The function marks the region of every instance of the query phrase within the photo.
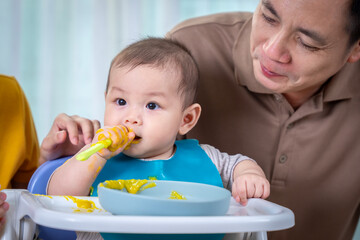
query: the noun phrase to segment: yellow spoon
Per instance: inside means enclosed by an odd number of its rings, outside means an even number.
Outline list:
[[[84,161],[86,160],[92,155],[102,149],[105,148],[109,147],[112,143],[112,140],[110,139],[106,139],[98,142],[89,148],[84,151],[80,153],[76,156],[76,159],[80,161]]]

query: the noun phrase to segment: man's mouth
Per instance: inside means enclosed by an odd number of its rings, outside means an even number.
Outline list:
[[[271,77],[275,77],[284,76],[282,75],[281,75],[275,72],[270,71],[270,70],[261,64],[260,63],[261,69],[262,71],[265,76],[271,78]]]

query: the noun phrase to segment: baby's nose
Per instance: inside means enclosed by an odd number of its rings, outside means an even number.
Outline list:
[[[125,120],[125,124],[128,125],[128,124],[133,125],[137,125],[141,124],[141,121],[139,116],[131,115],[129,115]]]

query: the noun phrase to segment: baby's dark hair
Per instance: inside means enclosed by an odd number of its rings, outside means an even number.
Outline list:
[[[196,63],[188,50],[182,45],[176,41],[164,38],[156,38],[150,37],[131,44],[120,52],[113,60],[110,67],[108,79],[106,87],[106,92],[108,91],[111,68],[129,67],[133,69],[141,65],[149,65],[153,67],[159,67],[163,69],[167,68],[171,68],[176,72],[176,76],[179,76],[180,81],[178,90],[184,101],[184,109],[194,103],[196,93],[199,79],[199,72]]]

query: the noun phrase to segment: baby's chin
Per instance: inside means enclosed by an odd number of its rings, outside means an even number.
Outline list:
[[[136,144],[132,145],[131,144],[130,148],[127,149],[122,152],[125,155],[132,158],[142,159],[146,159],[148,158],[148,154],[144,153],[139,151],[136,146],[133,146]]]
[[[123,154],[129,157],[137,159],[150,160],[164,160],[161,156],[153,153],[145,152],[141,152],[141,154],[138,150],[134,149],[131,149],[131,147],[128,149],[123,151]]]
[[[168,160],[173,155],[176,150],[176,146],[174,144],[171,149],[167,150],[167,151],[162,148],[156,149],[151,149],[147,147],[146,148],[147,143],[141,144],[142,140],[144,139],[140,139],[138,143],[134,143],[130,145],[130,147],[123,151],[123,155],[124,154],[129,157],[140,159],[149,160]]]

